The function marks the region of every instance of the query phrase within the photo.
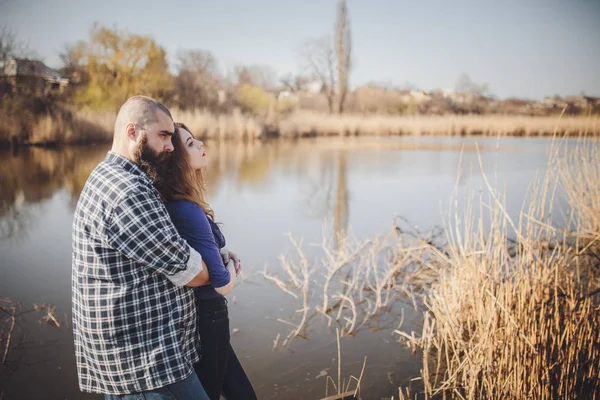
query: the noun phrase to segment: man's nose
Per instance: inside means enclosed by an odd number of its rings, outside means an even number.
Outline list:
[[[171,152],[174,150],[173,144],[172,143],[170,139],[165,145],[164,147],[164,151]]]

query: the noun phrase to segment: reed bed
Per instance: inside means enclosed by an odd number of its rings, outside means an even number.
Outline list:
[[[266,128],[262,122],[254,117],[242,114],[239,109],[227,114],[215,114],[205,110],[201,110],[183,111],[175,109],[172,113],[175,121],[179,121],[185,123],[192,131],[196,135],[203,138],[220,139],[232,139],[257,138],[262,135]]]
[[[389,136],[474,136],[478,135],[487,136],[524,136],[528,137],[545,136],[552,136],[556,130],[560,133],[586,131],[590,134],[600,134],[600,116],[582,117],[564,117],[559,120],[556,116],[541,117],[489,115],[421,115],[413,116],[353,115],[349,114],[339,115],[332,115],[309,112],[297,112],[279,122],[279,130],[282,137],[310,136],[333,136],[362,135]]]
[[[106,142],[112,141],[114,127],[114,123],[116,115],[111,112],[95,112],[84,110],[69,112],[63,112],[52,114],[46,114],[42,115],[35,120],[25,140],[25,143],[37,145],[78,144],[82,144]]]
[[[184,122],[198,136],[207,139],[249,139],[277,137],[292,138],[320,136],[442,136],[522,136],[527,137],[550,136],[556,131],[560,133],[586,131],[590,135],[600,135],[600,115],[557,118],[553,116],[456,115],[426,115],[404,116],[347,114],[333,115],[301,110],[289,114],[275,115],[267,119],[245,114],[236,109],[228,113],[218,114],[205,110],[185,110],[172,109],[174,120]],[[0,143],[59,144],[76,144],[111,141],[116,113],[85,110],[62,110],[20,120],[8,115],[5,123],[0,129]]]
[[[597,158],[600,154],[598,142],[583,142],[580,147],[562,154],[558,145],[548,162],[552,166],[562,166],[536,183],[529,202],[516,222],[506,213],[500,195],[486,182],[489,198],[467,204],[463,219],[455,209],[453,220],[447,225],[448,253],[427,266],[437,274],[435,282],[421,295],[425,309],[422,334],[397,331],[404,343],[422,354],[421,388],[416,398],[499,399],[590,399],[600,397],[600,335],[599,262],[597,242],[600,236],[595,224],[600,213],[596,200],[588,200],[600,189]],[[575,222],[576,230],[555,229],[551,223],[552,205],[558,190],[565,189],[570,200],[566,226]],[[400,390],[399,398],[415,397],[415,393]],[[489,229],[484,228],[484,213],[492,223]],[[589,181],[573,183],[576,177]]]

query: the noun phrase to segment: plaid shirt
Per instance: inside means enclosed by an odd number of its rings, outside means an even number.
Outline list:
[[[73,225],[72,291],[74,341],[80,389],[86,392],[122,395],[155,389],[183,380],[193,372],[192,363],[199,361],[196,349],[196,314],[192,289],[183,287],[202,270],[202,257],[182,239],[175,228],[149,177],[134,163],[110,151],[104,160],[93,170],[84,187],[76,208]]]

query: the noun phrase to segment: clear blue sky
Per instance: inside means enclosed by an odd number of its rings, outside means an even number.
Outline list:
[[[349,0],[353,47],[354,68],[351,77],[352,86],[372,81],[401,85],[408,81],[424,89],[453,88],[461,72],[468,73],[474,82],[488,82],[492,93],[500,97],[516,96],[540,99],[547,95],[585,94],[600,96],[600,0],[551,0],[453,1]],[[271,65],[280,75],[299,72],[298,48],[305,40],[333,32],[336,0],[165,0],[161,1],[17,0],[0,0],[0,25],[10,26],[50,66],[61,66],[58,54],[66,43],[88,38],[89,29],[94,21],[134,33],[151,34],[166,50],[172,63],[178,49],[204,49],[212,51],[224,69],[239,63]]]

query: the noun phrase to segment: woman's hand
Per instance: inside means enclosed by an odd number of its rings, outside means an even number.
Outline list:
[[[221,256],[222,256],[224,265],[228,265],[226,264],[231,260],[235,261],[234,262],[234,267],[236,274],[236,276],[239,275],[242,269],[241,260],[237,254],[231,251],[226,247],[224,247],[220,250]]]

